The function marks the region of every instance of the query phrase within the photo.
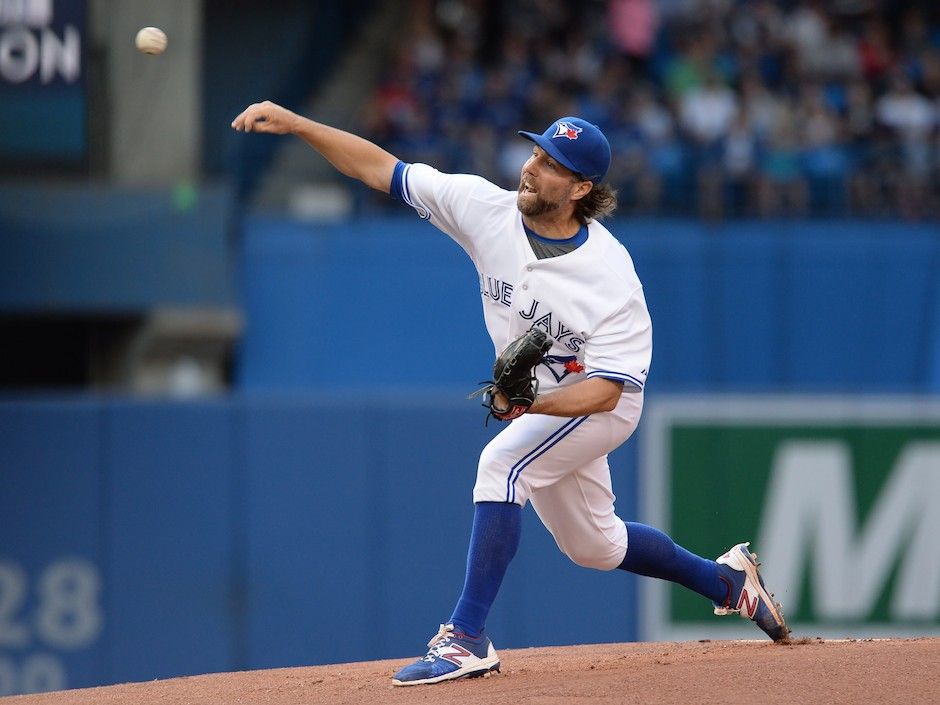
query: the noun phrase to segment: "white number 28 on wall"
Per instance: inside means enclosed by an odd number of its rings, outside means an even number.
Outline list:
[[[99,571],[92,562],[79,558],[65,558],[52,563],[39,573],[34,585],[36,600],[32,615],[25,609],[30,591],[29,578],[22,566],[14,562],[0,561],[0,648],[27,648],[35,637],[52,648],[72,650],[83,648],[93,643],[100,633],[103,625],[103,614],[100,602],[101,580]]]

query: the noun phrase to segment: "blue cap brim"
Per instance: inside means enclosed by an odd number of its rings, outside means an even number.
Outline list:
[[[557,161],[574,173],[583,176],[561,152],[552,141],[540,134],[524,131],[518,131],[519,135],[534,142]]]

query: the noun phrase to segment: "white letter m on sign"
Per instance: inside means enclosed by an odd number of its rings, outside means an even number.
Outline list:
[[[786,441],[777,448],[757,546],[766,559],[765,574],[768,585],[773,587],[791,615],[798,611],[804,567],[812,565],[814,604],[817,618],[825,620],[863,620],[869,617],[895,565],[899,566],[889,609],[891,618],[907,620],[935,620],[940,612],[940,442],[910,442],[902,451],[862,527],[859,523],[850,448],[847,443],[836,441]]]

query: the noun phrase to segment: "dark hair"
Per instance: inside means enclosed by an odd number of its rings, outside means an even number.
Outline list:
[[[593,184],[591,191],[575,203],[574,217],[583,225],[594,219],[601,219],[610,215],[614,212],[617,206],[617,191],[607,183]]]

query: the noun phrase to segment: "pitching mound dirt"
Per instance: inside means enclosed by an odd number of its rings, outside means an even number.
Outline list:
[[[502,673],[490,677],[424,686],[392,687],[389,676],[410,659],[208,675],[0,699],[2,705],[99,705],[122,704],[209,705],[247,703],[262,705],[361,705],[450,702],[520,705],[635,703],[646,705],[677,703],[769,704],[774,703],[940,703],[940,638],[919,639],[827,641],[806,638],[787,645],[737,641],[620,644],[501,650]]]

